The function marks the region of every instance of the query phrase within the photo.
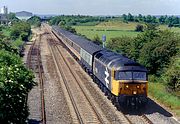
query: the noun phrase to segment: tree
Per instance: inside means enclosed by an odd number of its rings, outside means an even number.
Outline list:
[[[124,21],[127,21],[127,15],[125,14],[123,14],[122,17]]]
[[[130,54],[132,46],[133,38],[132,38],[125,36],[121,36],[123,37],[111,38],[110,40],[107,44],[107,48],[111,49],[112,50],[125,55],[130,57],[131,59],[131,55]]]
[[[142,33],[137,35],[137,38],[136,36],[131,44],[132,46],[131,45],[130,57],[134,59],[134,60],[138,60],[140,53],[140,51],[145,44],[152,41],[154,38],[158,37],[159,33],[158,35],[158,31],[153,28],[148,28]]]
[[[156,36],[158,37],[153,38],[153,40],[144,44],[144,45],[140,51],[139,59],[138,59],[140,63],[146,66],[151,74],[154,74],[159,75],[163,73],[163,71],[162,71],[165,66],[168,65],[169,61],[172,56],[175,56],[178,51],[178,43],[180,39],[179,35],[178,37],[175,33],[165,30],[167,31],[160,31],[156,33],[160,34]]]
[[[16,39],[20,37],[19,36],[23,33],[27,33],[28,35],[29,36],[31,32],[31,27],[29,23],[25,22],[17,22],[16,24],[15,22],[11,28],[11,30],[10,35],[12,39]]]
[[[157,24],[147,23],[146,24],[146,30],[153,31],[157,30]]]
[[[146,17],[146,21],[144,22],[151,23],[152,23],[152,17],[153,16],[149,15]]]
[[[134,16],[133,16],[129,13],[128,12],[127,20],[130,21],[134,21]]]
[[[177,55],[175,58],[174,56],[171,60],[171,63],[169,65],[167,69],[165,69],[165,74],[163,75],[164,79],[167,84],[168,87],[173,90],[179,90],[180,88],[180,59]]]
[[[10,12],[7,17],[8,17],[9,21],[10,20],[12,24],[20,21],[16,16],[15,13]]]
[[[66,24],[66,22],[64,21],[60,21],[58,25],[61,27],[64,27]]]
[[[11,52],[15,54],[19,54],[18,49],[12,45],[12,42],[3,40],[0,40],[0,50],[5,50],[9,52]]]
[[[98,45],[101,45],[102,43],[102,42],[99,36],[96,34],[93,39],[93,42]]]
[[[160,16],[159,21],[161,24],[164,24],[166,19],[164,16]]]
[[[76,33],[76,32],[75,28],[74,28],[70,26],[64,26],[66,27],[61,27],[68,31],[72,33]]]
[[[143,27],[144,29],[143,25],[138,24],[136,27],[135,31],[139,32],[143,32]]]
[[[29,114],[28,111],[27,102],[26,104],[28,92],[30,91],[35,84],[35,82],[33,80],[34,77],[32,72],[26,69],[21,60],[21,58],[16,55],[6,51],[0,51],[0,77],[0,123],[7,124],[13,123],[24,124],[26,121]]]
[[[31,17],[31,18],[27,20],[27,22],[34,26],[39,27],[41,26],[41,18],[37,16],[35,16]]]
[[[138,16],[139,21],[143,21],[143,17],[140,13]]]

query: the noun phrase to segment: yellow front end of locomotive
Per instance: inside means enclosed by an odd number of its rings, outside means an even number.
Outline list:
[[[148,82],[141,82],[135,83],[137,82],[132,82],[130,83],[129,81],[119,80],[112,80],[112,86],[111,90],[112,94],[116,95],[114,96],[123,95],[131,96],[134,95],[143,95],[147,96],[148,84]]]
[[[147,84],[149,83],[145,82],[130,82],[122,80],[120,80],[119,83],[120,84],[119,91],[119,95],[120,95],[124,94],[129,96],[136,95],[143,95],[147,96]]]
[[[111,89],[112,94],[116,95],[114,96],[125,95],[129,96],[138,95],[142,95],[147,96],[148,86],[148,81],[136,80],[115,80],[114,75],[115,71],[113,70],[112,69],[111,82],[112,82]]]

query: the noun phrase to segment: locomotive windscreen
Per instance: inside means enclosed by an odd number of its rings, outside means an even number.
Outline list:
[[[139,72],[135,71],[137,72],[133,71],[135,72],[129,71],[122,71],[124,72],[120,71],[116,71],[118,72],[115,72],[115,79],[118,80],[141,80],[146,81],[147,79],[146,72]]]

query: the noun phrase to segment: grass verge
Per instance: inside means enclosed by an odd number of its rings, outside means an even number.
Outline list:
[[[177,98],[179,97],[174,95],[174,94],[167,92],[164,85],[160,83],[149,83],[149,95],[156,99],[158,102],[163,104],[171,109],[173,113],[174,112],[179,118],[180,116],[180,98]]]

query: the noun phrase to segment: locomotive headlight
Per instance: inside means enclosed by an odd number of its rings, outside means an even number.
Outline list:
[[[126,88],[129,88],[128,84],[127,86],[126,84]]]
[[[138,90],[140,87],[138,84],[137,86]]]
[[[133,91],[133,94],[136,95],[137,93],[137,91]]]

